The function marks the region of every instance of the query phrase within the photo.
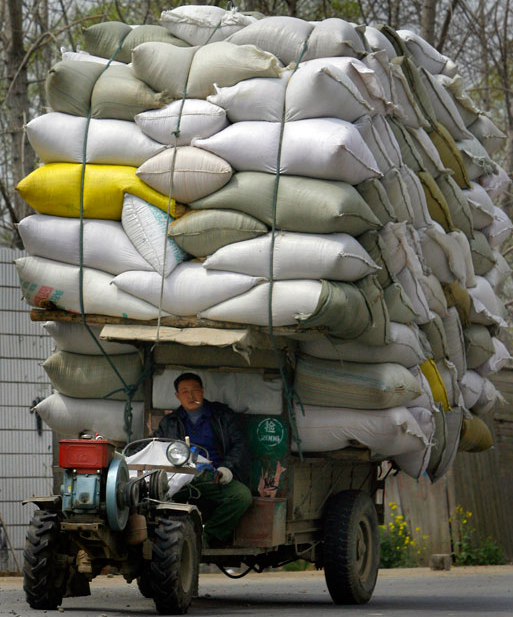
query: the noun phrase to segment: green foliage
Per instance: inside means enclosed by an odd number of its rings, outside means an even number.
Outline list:
[[[421,536],[422,544],[415,540],[409,530],[407,524],[402,515],[393,513],[397,510],[397,505],[393,502],[389,502],[389,506],[392,514],[392,520],[386,525],[380,526],[380,568],[396,568],[417,567],[421,564],[426,548],[423,543],[429,537],[425,535]],[[420,528],[416,528],[415,532],[420,533]]]
[[[475,528],[471,525],[470,520],[472,516],[472,512],[464,510],[462,506],[456,505],[456,516],[449,518],[451,541],[453,548],[453,563],[458,566],[479,565],[502,565],[508,563],[502,548],[492,536],[487,536],[484,540],[480,537]]]
[[[284,565],[281,569],[284,571],[294,572],[297,571],[302,571],[309,570],[314,568],[313,564],[301,559],[294,561]]]

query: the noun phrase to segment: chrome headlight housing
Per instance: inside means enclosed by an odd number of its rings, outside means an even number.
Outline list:
[[[188,462],[191,454],[190,448],[185,442],[176,440],[170,443],[166,450],[166,455],[171,464],[178,467],[182,466]]]

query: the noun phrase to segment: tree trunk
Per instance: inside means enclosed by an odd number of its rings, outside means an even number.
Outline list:
[[[9,117],[9,122],[11,141],[11,172],[15,185],[34,168],[35,157],[24,132],[24,126],[29,117],[29,104],[27,70],[23,63],[25,55],[23,26],[22,3],[17,0],[7,0],[7,33],[8,39],[7,54],[7,69],[9,93],[6,100]],[[31,208],[15,193],[10,200],[15,209],[11,212],[12,224],[16,223],[30,213]]]
[[[437,0],[423,0],[421,19],[421,36],[429,43],[433,46],[435,46],[435,26],[436,10]]]

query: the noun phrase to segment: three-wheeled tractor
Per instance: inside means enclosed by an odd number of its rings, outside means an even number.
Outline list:
[[[113,444],[103,439],[66,439],[60,442],[59,464],[63,471],[62,494],[26,500],[38,506],[27,533],[24,566],[24,589],[31,608],[50,610],[60,605],[64,597],[90,594],[89,582],[107,567],[123,576],[129,582],[136,579],[142,595],[153,599],[158,612],[164,614],[184,614],[198,591],[199,562],[217,564],[226,574],[229,567],[247,566],[247,572],[279,567],[300,557],[324,569],[327,586],[333,601],[338,604],[360,604],[370,600],[376,582],[379,557],[378,511],[383,510],[375,505],[384,483],[378,479],[379,465],[370,461],[368,450],[354,448],[302,457],[288,452],[278,464],[278,470],[288,470],[283,482],[265,480],[264,496],[255,496],[251,507],[240,521],[231,546],[220,549],[202,548],[202,515],[195,505],[174,502],[169,496],[169,479],[178,475],[199,473],[188,443],[163,440],[167,460],[142,464],[130,463],[131,457],[116,451]],[[285,429],[280,419],[273,417],[256,420],[275,436]],[[130,452],[130,443],[123,452]]]

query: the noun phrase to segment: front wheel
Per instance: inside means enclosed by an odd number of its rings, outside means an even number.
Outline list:
[[[35,512],[27,532],[24,553],[23,575],[24,579],[23,587],[25,591],[27,601],[31,608],[43,610],[54,610],[61,604],[66,588],[68,570],[66,555],[60,552],[61,546],[59,531],[59,521],[58,514],[39,510]]]
[[[197,587],[199,568],[197,538],[192,521],[188,517],[178,519],[162,518],[156,530],[152,552],[151,575],[152,594],[157,611],[162,614],[182,614],[186,613],[191,603],[193,595]]]
[[[330,594],[335,604],[363,604],[369,601],[376,585],[379,563],[379,529],[375,506],[369,495],[359,490],[347,490],[334,495],[328,503],[324,526],[324,567],[326,583]]]

